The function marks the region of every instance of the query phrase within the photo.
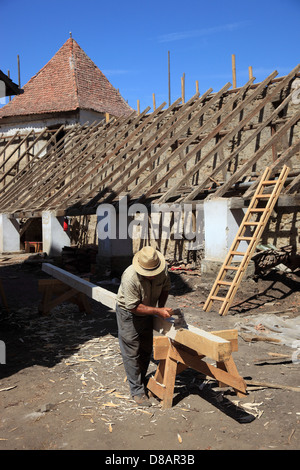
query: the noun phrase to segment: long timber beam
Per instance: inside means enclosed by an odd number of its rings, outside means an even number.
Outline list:
[[[197,354],[204,355],[216,361],[225,361],[230,358],[232,351],[232,346],[230,341],[214,334],[187,324],[187,328],[182,328],[176,329],[173,320],[165,320],[156,316],[152,326],[157,333],[164,335],[182,345],[197,352]],[[94,300],[112,309],[115,309],[116,301],[116,294],[94,284],[51,264],[44,263],[42,269],[43,271]]]

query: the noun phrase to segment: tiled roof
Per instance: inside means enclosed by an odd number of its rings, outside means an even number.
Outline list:
[[[5,117],[73,111],[78,109],[92,110],[102,113],[106,112],[114,116],[128,115],[134,111],[125,101],[100,70],[86,54],[74,39],[69,38],[47,64],[23,86],[24,94],[16,96],[0,110],[0,120]]]

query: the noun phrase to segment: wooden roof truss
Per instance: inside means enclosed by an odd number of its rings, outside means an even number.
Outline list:
[[[229,91],[231,84],[227,83],[219,92],[213,94],[211,88],[201,96],[197,94],[183,105],[180,98],[164,110],[165,102],[150,114],[148,107],[141,114],[83,126],[77,125],[67,131],[61,141],[55,142],[59,130],[51,137],[52,145],[46,154],[40,157],[42,150],[31,158],[3,187],[0,196],[0,212],[8,213],[13,217],[39,217],[45,209],[53,211],[58,215],[94,214],[100,203],[115,203],[125,194],[132,201],[146,201],[154,198],[156,203],[181,202],[190,202],[206,197],[213,186],[213,197],[226,196],[239,181],[252,179],[254,167],[261,165],[263,170],[268,164],[275,173],[300,151],[299,133],[292,132],[300,119],[299,107],[293,107],[293,113],[284,114],[292,100],[291,84],[300,69],[299,64],[285,77],[275,80],[277,72],[273,72],[261,83],[254,85],[254,78],[238,89]],[[299,191],[299,175],[286,187],[286,192],[293,193]],[[255,187],[255,181],[242,197],[250,199]],[[15,167],[26,157],[25,151],[15,163]],[[27,149],[27,153],[41,137],[37,137]],[[3,172],[0,181],[5,182],[8,173]],[[8,159],[2,163],[0,170],[8,166]],[[277,152],[278,144],[282,148]]]

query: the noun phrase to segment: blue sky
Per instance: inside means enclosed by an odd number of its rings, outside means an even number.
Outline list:
[[[252,66],[257,83],[277,69],[279,77],[288,73],[300,62],[300,0],[253,0],[247,3],[240,0],[213,0],[209,1],[197,0],[116,0],[112,1],[94,0],[37,0],[0,0],[0,11],[2,46],[0,50],[0,69],[6,73],[9,68],[12,80],[18,82],[17,55],[20,55],[21,87],[46,64],[68,38],[70,30],[73,37],[133,108],[137,108],[138,98],[142,110],[151,105],[154,92],[157,106],[164,102],[168,103],[168,51],[170,51],[171,97],[172,102],[181,96],[181,77],[185,73],[185,92],[186,100],[194,95],[198,79],[201,94],[211,87],[216,92],[228,81],[232,83],[231,55],[235,53],[236,61],[237,86],[242,86],[248,79],[248,66]]]

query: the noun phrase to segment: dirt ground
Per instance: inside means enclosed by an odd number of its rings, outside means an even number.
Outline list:
[[[53,309],[47,317],[37,313],[41,295],[38,290],[38,280],[49,277],[41,270],[41,264],[26,255],[0,256],[0,275],[10,309],[2,309],[0,316],[0,339],[6,345],[6,364],[0,364],[0,450],[89,450],[116,451],[134,451],[145,450],[158,453],[165,450],[194,454],[202,450],[295,450],[300,448],[300,397],[299,360],[295,360],[295,349],[277,342],[249,340],[249,335],[239,332],[239,350],[233,354],[238,371],[246,380],[280,386],[248,386],[247,396],[239,399],[231,388],[220,388],[218,383],[190,369],[177,376],[173,408],[164,410],[155,398],[151,408],[137,408],[130,396],[118,344],[115,313],[100,304],[91,300],[92,314],[81,313],[76,305],[66,303]],[[300,319],[300,286],[299,271],[287,274],[274,270],[268,275],[255,280],[249,279],[242,282],[228,315],[220,316],[217,311],[204,312],[202,308],[214,280],[206,280],[197,272],[171,272],[172,289],[167,305],[182,308],[188,323],[208,331],[233,328],[238,324],[249,324],[258,315],[274,314],[281,319]],[[117,283],[102,286],[115,291]],[[152,361],[149,374],[155,371],[157,365]]]

